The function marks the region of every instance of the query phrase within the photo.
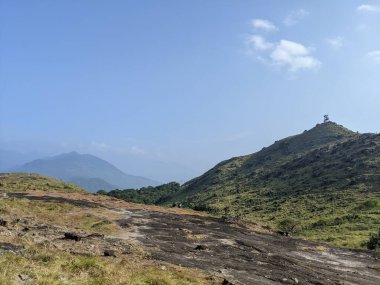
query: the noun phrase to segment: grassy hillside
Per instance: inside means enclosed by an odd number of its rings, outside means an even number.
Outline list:
[[[83,189],[75,185],[57,180],[49,177],[37,174],[21,173],[0,173],[0,192],[19,192],[40,191],[63,192],[86,192]]]
[[[10,192],[26,192],[16,196],[8,193],[7,197],[0,196],[0,284],[14,285],[19,284],[43,284],[56,285],[71,284],[75,285],[100,284],[109,285],[119,284],[142,285],[211,284],[210,277],[199,270],[189,269],[152,259],[145,251],[141,245],[129,239],[118,239],[114,238],[122,229],[117,221],[125,216],[107,208],[100,206],[99,196],[87,193],[78,187],[49,178],[34,174],[0,174],[1,191]],[[63,237],[65,232],[76,233],[82,237],[81,241],[68,240]],[[117,252],[116,257],[104,255],[106,248]],[[27,194],[35,195],[35,199],[27,198]],[[86,203],[79,203],[80,199],[90,201]],[[35,191],[47,191],[42,194]]]
[[[357,248],[363,247],[363,242],[367,240],[370,233],[376,233],[380,227],[380,135],[372,134],[358,134],[329,121],[301,134],[283,139],[254,154],[230,159],[219,164],[203,175],[186,183],[180,191],[164,202],[168,203],[179,202],[191,208],[210,211],[216,214],[225,214],[243,219],[254,220],[277,229],[284,229],[285,219],[297,225],[294,229],[296,235],[314,240],[329,242],[336,245]]]

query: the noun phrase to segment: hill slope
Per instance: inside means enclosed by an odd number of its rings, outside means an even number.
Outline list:
[[[0,174],[0,284],[8,285],[31,284],[49,284],[53,285],[64,284],[80,285],[89,284],[102,284],[106,285],[123,284],[137,285],[164,284],[170,285],[181,284],[207,285],[211,283],[211,278],[221,284],[222,280],[204,271],[181,267],[148,257],[142,244],[132,238],[126,238],[128,231],[123,229],[119,224],[127,224],[123,220],[129,217],[122,213],[130,204],[125,203],[115,210],[118,201],[114,199],[105,199],[101,196],[88,193],[78,187],[48,177],[18,173],[20,174]]]
[[[278,235],[250,223],[233,223],[190,210],[133,204],[107,196],[87,193],[57,193],[56,189],[43,183],[47,178],[22,174],[2,175],[2,184],[11,185],[29,185],[32,191],[0,193],[0,284],[14,285],[25,284],[71,284],[75,285],[94,284],[164,285],[279,284],[361,284],[376,285],[380,283],[380,264],[375,253],[351,251]]]
[[[188,182],[183,186],[181,191],[172,196],[165,203],[180,202],[189,207],[261,222],[272,227],[281,229],[284,219],[293,219],[297,222],[298,235],[312,239],[325,241],[342,246],[361,247],[363,241],[367,240],[369,233],[376,232],[380,224],[380,134],[358,134],[329,121],[301,134],[283,139],[254,154],[230,159],[217,165],[203,175]]]
[[[13,172],[36,173],[49,176],[69,182],[79,182],[78,185],[90,191],[95,191],[100,189],[107,190],[118,188],[138,188],[146,186],[153,186],[158,184],[157,182],[143,177],[130,175],[126,174],[108,162],[92,155],[86,154],[79,154],[74,152],[54,156],[46,159],[41,159],[35,160],[13,170]]]
[[[0,173],[0,191],[5,192],[23,192],[42,191],[70,193],[78,192],[79,193],[86,192],[78,186],[68,183],[63,182],[52,178],[36,174],[16,173]]]

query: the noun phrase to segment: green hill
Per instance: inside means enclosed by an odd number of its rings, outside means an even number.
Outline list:
[[[164,201],[168,204],[176,202],[192,208],[249,220],[253,220],[283,231],[286,224],[293,223],[296,227],[292,230],[299,236],[343,246],[358,248],[368,239],[368,235],[377,231],[380,225],[380,134],[361,134],[355,133],[333,122],[327,122],[316,126],[310,130],[298,135],[282,139],[254,154],[230,159],[220,163],[201,176],[186,183],[179,192]]]
[[[59,192],[86,192],[83,189],[75,185],[57,180],[50,177],[44,176],[38,174],[20,173],[0,173],[0,192],[25,192],[36,191]]]

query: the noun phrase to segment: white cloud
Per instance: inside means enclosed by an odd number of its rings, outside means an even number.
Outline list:
[[[365,5],[361,5],[357,7],[357,10],[361,12],[380,12],[380,7],[366,4]]]
[[[295,25],[301,20],[308,15],[309,15],[309,12],[303,9],[300,9],[298,10],[293,11],[289,14],[288,14],[284,20],[284,24],[289,27],[289,26],[293,26]]]
[[[140,147],[138,146],[132,146],[131,149],[130,149],[133,154],[140,155],[145,155],[146,153],[146,151]]]
[[[374,50],[376,51],[372,51],[367,54],[368,58],[369,57],[375,61],[379,63],[380,63],[380,50]]]
[[[343,37],[339,36],[338,36],[334,38],[330,38],[326,39],[326,42],[332,49],[339,50],[343,47],[344,43],[344,41]]]
[[[256,19],[252,20],[251,24],[255,29],[259,30],[263,30],[268,32],[277,31],[278,29],[273,23],[267,20],[261,19]]]
[[[251,47],[252,45],[254,49],[262,51],[270,49],[273,47],[273,43],[271,43],[267,41],[262,36],[256,35],[250,35],[248,39],[248,43]]]
[[[277,65],[283,66],[287,68],[289,72],[295,72],[301,70],[313,69],[317,69],[321,66],[321,62],[315,58],[311,56],[311,51],[302,44],[291,41],[285,40],[281,40],[270,55],[272,62]]]
[[[103,142],[92,141],[91,144],[92,147],[100,149],[104,149],[107,148],[107,144]]]

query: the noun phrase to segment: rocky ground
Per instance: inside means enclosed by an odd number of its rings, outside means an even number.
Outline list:
[[[374,254],[363,251],[352,251],[340,249],[326,245],[281,236],[252,225],[239,224],[181,209],[171,208],[170,209],[151,206],[131,204],[104,196],[76,193],[57,193],[36,192],[32,193],[8,193],[7,197],[18,199],[24,198],[39,201],[59,202],[87,208],[98,208],[107,209],[110,218],[120,226],[120,230],[109,235],[91,234],[84,231],[72,231],[67,227],[63,228],[52,224],[41,224],[33,218],[8,221],[0,227],[3,232],[29,235],[39,242],[55,240],[56,248],[69,250],[73,254],[85,254],[89,252],[99,255],[117,256],[129,250],[140,248],[153,259],[186,267],[197,268],[207,272],[211,275],[221,277],[222,284],[346,284],[375,285],[380,284],[380,262]],[[18,252],[24,249],[11,244],[0,243],[0,250]]]

